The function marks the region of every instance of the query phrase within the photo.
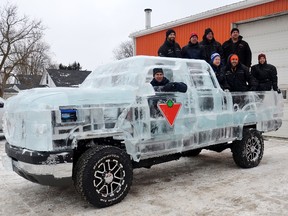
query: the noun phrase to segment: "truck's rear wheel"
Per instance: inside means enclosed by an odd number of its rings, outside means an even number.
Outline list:
[[[250,128],[244,128],[243,131],[243,136],[242,140],[236,141],[233,143],[231,148],[233,155],[234,162],[239,166],[243,168],[250,168],[258,166],[263,156],[264,150],[264,143],[263,138],[260,132],[254,129]]]
[[[74,184],[77,190],[88,202],[97,207],[107,207],[120,202],[128,194],[132,181],[133,177],[133,173],[131,161],[128,155],[122,150],[116,147],[110,146],[97,146],[86,151],[79,159],[76,165],[75,172],[75,177]]]

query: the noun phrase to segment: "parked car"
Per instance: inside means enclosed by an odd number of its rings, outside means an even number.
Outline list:
[[[127,195],[132,183],[134,168],[144,167],[148,168],[155,164],[177,159],[182,156],[197,156],[203,148],[219,152],[230,147],[235,162],[239,167],[250,168],[258,166],[263,156],[264,144],[262,133],[277,130],[282,125],[283,109],[283,96],[274,91],[264,92],[227,92],[222,90],[211,67],[203,60],[182,59],[158,57],[137,56],[115,62],[100,67],[90,74],[79,88],[65,88],[33,89],[20,92],[17,96],[8,99],[5,104],[6,108],[4,120],[5,134],[7,141],[5,148],[15,172],[30,181],[45,185],[59,185],[73,182],[78,192],[89,202],[98,207],[105,207],[118,203]],[[150,83],[152,79],[152,72],[155,67],[163,69],[165,76],[173,83],[184,82],[188,87],[186,92],[155,92]]]

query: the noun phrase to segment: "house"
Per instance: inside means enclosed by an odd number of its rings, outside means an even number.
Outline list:
[[[17,75],[17,77],[14,82],[14,84],[7,84],[5,89],[4,92],[4,98],[8,98],[12,96],[17,94],[19,91],[33,88],[48,87],[78,87],[78,85],[82,83],[85,79],[91,72],[91,71],[66,70],[49,69],[47,69],[45,73],[42,75]]]
[[[22,90],[34,88],[39,87],[45,87],[47,86],[40,85],[40,82],[42,75],[24,75],[20,74],[19,76],[18,74],[14,80],[14,83],[10,84],[6,84],[4,92],[4,98],[8,98],[15,95],[20,91]]]
[[[42,76],[40,81],[40,85],[45,85],[49,87],[78,87],[78,85],[82,83],[91,72],[92,71],[87,71],[69,70],[49,69],[47,69],[45,73]]]
[[[40,81],[42,77],[42,75],[23,75],[21,74],[16,76],[16,84],[20,84],[22,85],[19,85],[20,89],[21,90],[34,88],[39,87],[46,87],[46,85],[40,85]]]

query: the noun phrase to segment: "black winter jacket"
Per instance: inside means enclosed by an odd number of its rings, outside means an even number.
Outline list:
[[[248,43],[245,41],[241,39],[244,37],[240,36],[237,42],[235,43],[234,44],[231,38],[223,43],[222,45],[223,53],[223,62],[226,63],[228,59],[228,57],[232,54],[237,54],[241,63],[245,65],[246,67],[250,67],[251,65],[252,55],[251,50]]]
[[[154,77],[153,79],[150,83],[153,87],[158,86],[163,86],[170,82],[166,77],[163,77],[162,81],[160,82],[158,82]]]
[[[181,51],[182,55],[183,58],[194,59],[201,59],[205,60],[205,52],[204,47],[199,44],[200,43],[193,44],[189,41],[188,45],[184,46]]]
[[[181,49],[180,45],[176,42],[173,42],[173,43],[166,40],[165,41],[162,46],[158,49],[158,56],[165,57],[174,57],[179,58],[183,57],[181,55]]]
[[[272,89],[275,91],[279,90],[278,89],[278,82],[277,71],[276,67],[270,64],[266,64],[268,63],[266,62],[263,64],[257,64],[252,66],[251,68],[251,72],[253,76],[257,79],[258,83],[257,90],[260,91],[269,91]]]
[[[226,83],[225,85],[231,92],[235,92],[250,91],[255,91],[257,87],[257,82],[250,72],[248,67],[240,63],[239,63],[235,71],[232,71],[230,62],[229,64],[228,62],[226,66],[222,68],[222,71],[225,75],[225,79]]]
[[[218,67],[212,63],[210,61],[210,64],[212,68],[215,73],[217,79],[220,85],[220,86],[223,90],[229,87],[226,86],[227,84],[224,72],[220,69],[224,66],[220,65]]]
[[[202,47],[203,45],[205,55],[205,59],[207,63],[210,63],[212,53],[219,53],[222,59],[223,54],[223,50],[221,44],[213,38],[211,41],[208,41],[205,36],[205,38],[199,43]]]

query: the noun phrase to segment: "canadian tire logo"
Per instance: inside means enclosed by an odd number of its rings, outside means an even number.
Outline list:
[[[181,108],[182,104],[181,103],[177,103],[173,102],[174,101],[170,99],[165,103],[159,103],[158,106],[159,109],[165,118],[168,122],[170,126],[173,126],[178,113]]]

